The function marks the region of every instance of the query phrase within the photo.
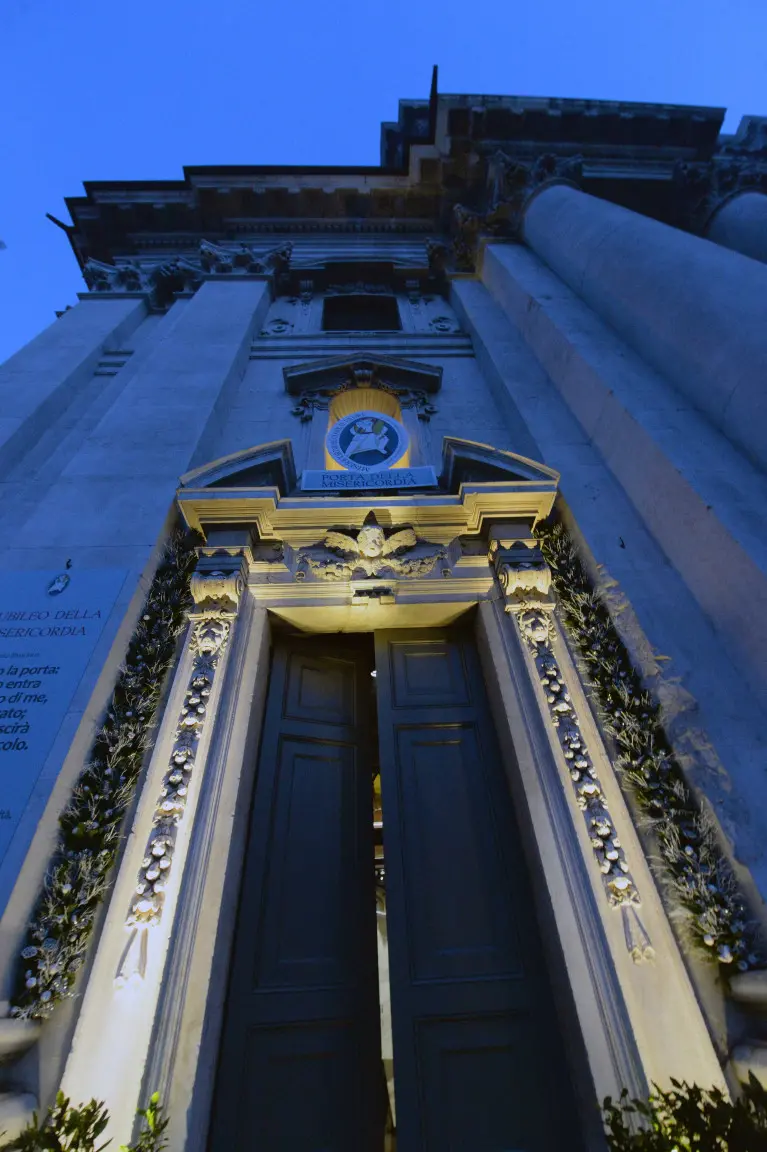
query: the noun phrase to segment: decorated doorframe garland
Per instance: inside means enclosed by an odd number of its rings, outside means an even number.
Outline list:
[[[186,625],[190,580],[196,561],[193,539],[178,531],[170,538],[152,582],[110,700],[87,761],[73,789],[69,803],[59,818],[59,834],[18,960],[10,1015],[23,1019],[50,1017],[58,1002],[73,995],[73,984],[87,957],[88,944],[99,908],[108,890],[110,875],[119,849],[123,819],[134,798],[166,675],[175,658],[177,638]]]
[[[749,919],[736,877],[719,844],[712,818],[701,809],[684,777],[664,731],[659,704],[644,687],[599,591],[595,589],[562,522],[548,522],[538,525],[535,530],[543,556],[550,567],[562,622],[574,649],[602,727],[613,744],[615,753],[611,758],[620,784],[633,800],[644,825],[653,835],[660,855],[649,860],[671,907],[671,911],[697,955],[741,972],[766,966],[757,944],[755,924]]]

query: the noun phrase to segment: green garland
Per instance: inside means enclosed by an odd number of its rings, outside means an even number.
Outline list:
[[[184,627],[195,555],[192,542],[179,533],[170,540],[151,584],[141,618],[134,633],[102,726],[97,734],[88,761],[59,820],[59,838],[18,961],[11,1015],[21,1019],[49,1017],[60,1000],[72,995],[72,985],[85,960],[94,921],[109,884],[109,874],[117,856],[123,818],[134,796],[166,674],[174,659],[177,637]]]
[[[548,523],[535,529],[542,552],[550,567],[565,628],[575,647],[601,722],[618,752],[613,761],[620,781],[633,798],[646,826],[653,832],[661,857],[651,862],[672,905],[672,914],[683,926],[697,953],[742,971],[764,966],[764,959],[758,954],[754,924],[748,921],[745,906],[731,868],[719,846],[711,819],[701,811],[671,750],[662,726],[659,705],[642,684],[599,592],[595,590],[562,523]]]

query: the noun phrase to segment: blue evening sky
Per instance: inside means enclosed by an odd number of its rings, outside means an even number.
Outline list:
[[[439,87],[442,92],[575,97],[714,105],[728,108],[725,130],[734,131],[742,114],[767,114],[767,3],[763,0],[445,0],[297,0],[267,3],[251,0],[0,0],[0,109],[2,173],[0,185],[0,263],[0,362],[40,331],[85,287],[64,234],[45,218],[46,211],[68,221],[63,196],[81,194],[82,180],[181,178],[183,165],[246,164],[378,164],[379,122],[396,118],[398,98],[426,98],[433,62],[440,65]]]

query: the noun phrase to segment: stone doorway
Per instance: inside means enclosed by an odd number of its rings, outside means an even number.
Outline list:
[[[409,630],[360,635],[277,636],[253,802],[216,1093],[210,1152],[261,1147],[296,1152],[324,1149],[342,1152],[444,1152],[502,1152],[509,1148],[541,1152],[578,1145],[577,1123],[516,825],[498,754],[472,634],[462,626],[447,629]],[[386,983],[391,1002],[394,1066],[387,1033]],[[376,927],[376,911],[385,913],[388,956]],[[388,982],[380,967],[390,955]],[[547,1106],[553,1091],[559,1107]]]

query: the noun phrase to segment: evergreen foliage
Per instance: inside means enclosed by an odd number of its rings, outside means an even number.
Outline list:
[[[672,1088],[665,1093],[655,1086],[647,1101],[628,1098],[628,1091],[624,1089],[617,1104],[608,1097],[604,1103],[604,1118],[610,1152],[682,1152],[687,1149],[695,1149],[701,1152],[767,1152],[767,1093],[751,1073],[749,1083],[743,1086],[741,1098],[733,1102],[718,1089],[704,1090],[697,1086],[672,1080]]]
[[[19,1136],[2,1146],[3,1152],[101,1152],[112,1142],[108,1140],[97,1146],[97,1141],[108,1124],[109,1115],[104,1103],[92,1099],[88,1104],[73,1107],[69,1098],[59,1091],[55,1103],[41,1120],[36,1112],[31,1122]],[[143,1120],[142,1130],[136,1143],[121,1147],[120,1152],[162,1152],[168,1145],[164,1135],[169,1120],[162,1116],[162,1107],[159,1103],[159,1095],[154,1093],[147,1107],[138,1111]]]
[[[595,590],[562,523],[541,524],[536,530],[543,555],[550,567],[566,632],[572,641],[603,728],[617,750],[613,760],[619,780],[633,798],[646,826],[652,830],[661,858],[651,861],[677,917],[699,955],[743,971],[765,965],[757,950],[754,925],[749,922],[734,874],[720,847],[710,818],[702,811],[685,780],[663,731],[658,703],[643,686],[599,592]]]

